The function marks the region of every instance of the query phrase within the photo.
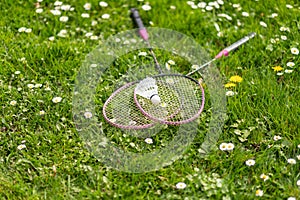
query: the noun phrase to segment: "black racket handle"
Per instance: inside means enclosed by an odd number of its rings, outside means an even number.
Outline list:
[[[149,37],[146,29],[144,25],[137,9],[133,8],[131,10],[131,15],[130,15],[135,24],[138,28],[139,30],[138,32],[141,37],[146,41],[148,41],[148,37]]]

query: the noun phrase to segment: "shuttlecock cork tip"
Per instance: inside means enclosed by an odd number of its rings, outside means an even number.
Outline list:
[[[156,105],[160,103],[161,101],[160,97],[156,94],[157,95],[153,95],[150,99],[152,103]]]

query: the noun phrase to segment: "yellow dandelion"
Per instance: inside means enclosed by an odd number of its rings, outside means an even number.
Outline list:
[[[232,82],[237,82],[238,83],[242,82],[243,78],[237,75],[233,76],[231,76],[229,80]]]
[[[276,67],[272,67],[272,68],[275,72],[282,71],[284,69],[280,66],[274,66]]]
[[[224,85],[226,87],[224,88],[229,88],[234,87],[237,85],[234,83],[228,82],[230,83],[228,83]]]

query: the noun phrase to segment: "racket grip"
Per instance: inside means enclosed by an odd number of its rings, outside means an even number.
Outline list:
[[[146,41],[148,41],[149,36],[148,35],[146,28],[145,28],[141,18],[137,9],[133,8],[131,10],[131,17],[138,28],[139,29],[138,32],[141,37]]]
[[[256,33],[255,32],[251,32],[251,33],[229,46],[224,49],[220,52],[218,54],[215,58],[221,58],[223,56],[228,56],[230,51],[232,51],[240,46],[245,43],[256,35]]]

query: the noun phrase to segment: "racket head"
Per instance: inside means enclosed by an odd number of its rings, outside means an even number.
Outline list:
[[[103,106],[102,112],[104,117],[107,122],[113,126],[123,129],[134,129],[136,130],[149,128],[155,125],[153,121],[143,115],[134,102],[133,96],[134,90],[138,82],[131,82],[124,85],[118,89],[114,92],[112,94],[106,101]]]
[[[204,108],[205,98],[204,90],[201,84],[197,81],[191,77],[179,74],[161,74],[153,77],[156,81],[158,88],[158,94],[161,100],[161,103],[157,105],[153,104],[149,99],[144,98],[137,94],[134,90],[134,101],[137,107],[143,115],[152,120],[163,124],[174,125],[179,125],[191,122],[200,116]]]

